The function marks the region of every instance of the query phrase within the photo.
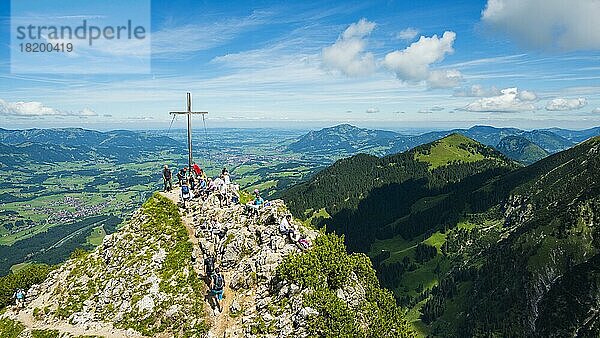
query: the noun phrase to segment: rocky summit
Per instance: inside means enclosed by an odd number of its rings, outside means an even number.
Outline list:
[[[368,258],[361,254],[347,254],[341,238],[331,234],[326,235],[293,221],[297,234],[310,241],[311,247],[306,249],[281,234],[278,228],[279,220],[289,212],[281,200],[269,201],[256,214],[243,205],[220,207],[215,199],[193,201],[185,208],[178,206],[178,196],[173,193],[156,193],[115,233],[106,237],[101,245],[91,252],[76,252],[69,261],[50,273],[44,282],[27,290],[28,300],[25,309],[8,309],[0,320],[13,326],[20,337],[36,336],[41,333],[66,337],[88,336],[123,337],[294,337],[347,335],[369,337],[390,337],[413,336],[389,292],[380,288]],[[213,256],[225,279],[224,297],[221,312],[215,305],[207,287],[210,279],[204,273],[204,257]]]

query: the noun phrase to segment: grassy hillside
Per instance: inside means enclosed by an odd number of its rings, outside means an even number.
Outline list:
[[[422,162],[428,163],[431,169],[433,169],[455,163],[464,163],[477,162],[486,159],[496,159],[495,154],[490,152],[483,146],[479,143],[460,134],[452,134],[432,143],[427,147],[422,147],[414,152],[415,160]]]

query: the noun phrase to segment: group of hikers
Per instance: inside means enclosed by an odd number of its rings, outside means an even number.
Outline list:
[[[220,207],[222,207],[240,203],[239,185],[233,184],[227,168],[223,168],[219,177],[214,179],[208,178],[203,170],[194,162],[190,171],[185,166],[177,174],[178,183],[181,188],[180,197],[185,208],[187,201],[199,196],[202,200],[206,200],[212,193],[218,197]],[[204,268],[205,278],[210,290],[209,294],[215,301],[217,309],[222,312],[221,302],[225,283],[224,277],[216,265],[215,255],[207,255],[204,260]],[[307,250],[311,245],[308,239],[293,226],[291,214],[287,214],[279,221],[279,231],[281,235],[288,238],[302,250]],[[225,238],[228,228],[219,223],[215,215],[208,221],[203,223],[198,230],[206,232],[210,239],[214,239],[215,246],[220,243],[219,239]],[[261,197],[259,189],[253,191],[254,198],[245,205],[249,215],[257,216],[261,208],[270,205]],[[166,164],[162,171],[165,192],[172,191],[173,187],[172,178],[172,172]],[[25,308],[25,291],[19,287],[13,294],[17,308]],[[200,233],[195,233],[197,238]]]
[[[190,171],[187,166],[180,169],[176,175],[180,189],[180,197],[184,207],[186,207],[186,203],[195,198],[200,198],[205,201],[209,196],[213,195],[217,197],[220,207],[239,203],[240,198],[239,191],[239,185],[232,183],[228,168],[223,168],[220,175],[214,179],[208,177],[204,171],[197,163],[193,162]],[[162,173],[164,185],[164,191],[172,191],[173,187],[172,178],[172,172],[167,165],[164,165]]]
[[[180,194],[181,202],[185,209],[186,203],[196,198],[201,198],[204,202],[211,196],[217,197],[220,208],[240,203],[239,185],[232,183],[231,175],[226,167],[222,169],[220,175],[213,179],[207,176],[205,172],[197,163],[193,162],[190,169],[183,167],[176,173],[177,183],[181,189]],[[213,300],[217,311],[222,312],[222,303],[225,280],[217,264],[216,253],[222,251],[222,243],[227,234],[228,226],[220,223],[215,214],[211,217],[201,224],[196,230],[195,236],[200,238],[200,232],[204,233],[203,237],[210,239],[213,243],[215,253],[204,255],[204,277],[209,289],[209,300]],[[279,222],[278,229],[281,236],[287,238],[301,250],[307,250],[311,244],[307,237],[301,233],[293,224],[291,214],[285,214]],[[261,195],[259,190],[255,189],[251,200],[246,203],[246,212],[251,216],[258,216],[261,209],[271,204],[264,200]],[[162,171],[165,192],[173,190],[173,175],[167,164]],[[197,260],[194,254],[191,259]]]
[[[218,266],[216,266],[217,260],[215,254],[206,254],[204,260],[204,277],[206,282],[209,287],[209,303],[212,299],[214,303],[213,309],[215,309],[221,314],[222,308],[221,302],[223,298],[225,283],[225,279]],[[300,249],[303,251],[308,250],[311,244],[306,235],[300,233],[298,229],[292,224],[292,214],[287,214],[281,218],[279,225],[279,233],[285,238],[287,238]],[[218,220],[216,216],[212,216],[209,220],[205,221],[196,232],[194,236],[199,237],[201,232],[206,232],[205,236],[212,240],[216,252],[222,252],[222,247],[218,246],[226,236],[228,230],[228,226],[223,226]],[[191,257],[195,262],[195,255]]]

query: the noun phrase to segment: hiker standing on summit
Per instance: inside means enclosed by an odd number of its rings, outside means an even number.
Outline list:
[[[167,192],[172,190],[172,174],[171,170],[167,167],[169,166],[165,164],[162,173],[164,183],[164,187],[163,191]]]

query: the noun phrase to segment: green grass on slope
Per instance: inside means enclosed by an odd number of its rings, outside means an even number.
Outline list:
[[[20,323],[12,320],[8,318],[3,318],[1,319],[0,320],[0,337],[5,338],[15,338],[19,336],[24,329],[24,326]]]
[[[414,297],[418,297],[423,291],[431,289],[438,284],[441,278],[450,268],[451,263],[449,259],[441,253],[441,248],[446,241],[446,234],[438,231],[426,238],[416,238],[410,241],[404,239],[399,235],[389,239],[376,241],[372,246],[369,255],[373,257],[383,251],[390,251],[390,257],[385,260],[384,264],[392,264],[402,262],[405,258],[409,258],[414,264],[414,270],[403,272],[393,291],[398,296],[400,295]],[[415,331],[421,337],[426,337],[429,333],[429,327],[420,321],[421,310],[427,299],[424,299],[408,309],[406,317]],[[437,255],[428,261],[421,263],[416,262],[415,254],[418,243],[423,243],[437,248]]]
[[[103,239],[106,235],[106,233],[102,225],[92,229],[91,233],[89,235],[86,239],[87,243],[89,243],[94,246],[97,246],[101,244]]]
[[[475,151],[470,149],[478,143],[464,136],[457,134],[452,134],[434,143],[428,151],[415,152],[415,160],[428,163],[432,169],[450,164],[457,161],[465,163],[472,162],[476,162],[485,159],[484,155]]]
[[[143,206],[141,210],[145,217],[134,220],[126,225],[128,231],[112,245],[113,255],[120,258],[119,262],[114,259],[107,262],[102,258],[102,254],[87,254],[77,257],[70,264],[72,270],[65,284],[69,286],[69,290],[61,289],[55,314],[59,318],[67,318],[75,312],[81,311],[85,301],[94,297],[109,280],[122,280],[130,287],[132,310],[124,314],[123,319],[114,325],[124,329],[133,329],[146,336],[153,336],[160,333],[168,333],[176,335],[183,331],[188,336],[201,337],[208,329],[205,319],[204,303],[205,284],[194,272],[190,259],[193,247],[179,214],[177,206],[156,192]],[[155,271],[160,279],[159,290],[162,296],[154,299],[155,305],[150,315],[136,311],[139,302],[148,292],[148,285],[143,283],[139,275],[127,273],[150,265],[153,254],[159,252],[159,248],[166,251],[166,257],[161,267]],[[119,310],[110,303],[96,309],[102,320],[112,321]],[[167,315],[169,308],[179,309],[173,314]],[[104,249],[99,247],[100,253]],[[119,268],[115,269],[117,263]]]
[[[311,337],[414,337],[415,333],[411,330],[404,313],[396,304],[390,292],[380,287],[370,261],[365,254],[348,254],[342,238],[334,234],[321,234],[315,241],[314,245],[308,252],[289,254],[277,268],[276,278],[297,284],[313,291],[306,293],[303,297],[303,304],[317,310],[319,315],[311,317],[308,323],[308,332]],[[365,289],[365,301],[355,306],[350,305],[339,298],[336,293],[338,289],[347,287],[351,282],[352,275],[358,279],[358,283]]]

